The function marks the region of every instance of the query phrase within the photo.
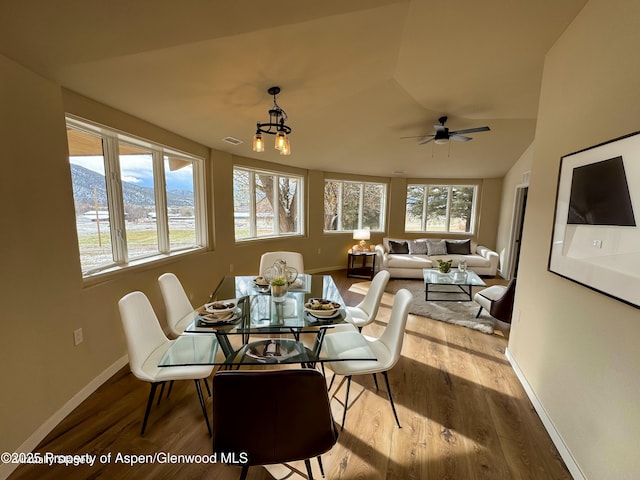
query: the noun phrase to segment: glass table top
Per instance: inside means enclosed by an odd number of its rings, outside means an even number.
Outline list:
[[[222,330],[228,334],[252,332],[275,333],[280,331],[327,328],[339,323],[344,323],[347,315],[342,298],[336,285],[330,275],[315,275],[301,274],[282,302],[276,302],[271,296],[268,289],[264,291],[255,285],[253,276],[224,277],[211,296],[210,301],[219,301],[234,300],[238,306],[233,317],[226,321],[209,323],[198,311],[191,312],[178,322],[177,327],[188,333],[209,333]],[[304,305],[312,298],[322,298],[338,303],[343,306],[330,317],[319,317],[305,310]]]
[[[171,345],[162,357],[158,365],[159,367],[176,366],[211,365],[223,364],[226,358],[221,352],[219,348],[219,343],[215,335],[183,335],[174,340]]]
[[[429,284],[444,285],[459,285],[482,286],[486,286],[485,282],[474,272],[471,270],[461,271],[455,268],[447,273],[442,273],[437,269],[423,269],[423,276],[425,283]]]
[[[235,350],[230,354],[225,356],[215,335],[182,335],[175,340],[158,363],[158,367],[205,365],[240,365],[273,364],[311,364],[327,362],[355,360],[354,361],[376,360],[376,356],[362,337],[362,344],[355,348],[352,344],[349,351],[341,352],[323,349],[319,351],[310,349],[301,342],[293,339],[279,338],[266,338],[250,342]]]
[[[331,317],[316,317],[305,310],[304,305],[310,298],[322,298],[345,305],[338,289],[330,275],[316,275],[300,274],[282,303],[274,301],[269,292],[257,287],[254,282],[255,276],[224,277],[211,296],[210,301],[235,301],[238,307],[230,320],[212,323],[203,323],[203,315],[194,310],[177,322],[179,330],[183,328],[185,333],[175,340],[159,362],[160,367],[195,365],[297,364],[309,365],[319,362],[354,360],[377,360],[363,337],[361,347],[350,352],[328,352],[321,348],[324,335],[333,325],[345,322],[346,310],[342,307]],[[315,336],[315,346],[310,348],[300,341],[300,335],[306,332]],[[277,334],[277,338],[261,338],[249,342],[249,333],[262,335]],[[293,334],[293,338],[281,338],[285,334]]]

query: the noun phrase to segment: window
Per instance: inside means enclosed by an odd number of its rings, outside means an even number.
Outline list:
[[[368,228],[373,231],[382,231],[384,227],[384,216],[386,197],[386,184],[331,180],[326,180],[324,191],[324,231],[352,231],[358,229]]]
[[[414,185],[407,186],[405,232],[473,233],[474,229],[476,194],[477,187],[472,185]]]
[[[132,138],[111,130],[67,117],[67,131],[78,240],[82,273],[86,276],[136,263],[153,260],[175,253],[204,247],[206,235],[204,227],[203,195],[204,167],[202,159],[176,152],[150,142]]]
[[[235,240],[244,240],[281,236],[298,235],[302,233],[303,218],[302,214],[303,182],[302,177],[235,166],[233,176],[234,218]]]

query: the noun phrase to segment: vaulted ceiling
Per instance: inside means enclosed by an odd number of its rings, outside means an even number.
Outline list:
[[[345,0],[259,2],[254,0],[214,1],[176,0],[60,0],[0,1],[0,53],[74,91],[148,121],[210,147],[230,153],[318,170],[386,176],[485,178],[503,176],[533,140],[545,54],[587,0],[532,1],[516,0],[460,0],[453,2],[422,0]],[[257,121],[266,121],[273,100],[265,91],[275,84],[282,88],[277,103],[288,112],[292,156],[278,156],[268,137],[265,153],[253,153],[251,143]],[[418,145],[418,138],[404,140],[399,137],[430,134],[441,115],[449,115],[447,126],[454,130],[489,125],[492,131],[472,134],[473,141]],[[222,140],[227,135],[245,141],[236,147]]]

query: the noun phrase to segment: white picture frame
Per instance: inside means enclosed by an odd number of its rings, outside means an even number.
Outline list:
[[[561,157],[559,170],[553,230],[548,265],[548,271],[640,309],[640,209],[640,131]],[[627,196],[620,176],[625,178],[628,192]],[[609,170],[616,170],[612,175]]]

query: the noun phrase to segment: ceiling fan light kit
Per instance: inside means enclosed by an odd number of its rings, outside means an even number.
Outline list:
[[[443,131],[437,131],[433,140],[437,144],[446,144],[449,142],[449,138],[448,133],[445,128],[445,130]]]
[[[291,155],[291,149],[288,136],[292,130],[285,122],[287,121],[287,116],[285,112],[277,103],[277,96],[281,90],[279,86],[274,86],[267,89],[268,94],[273,96],[273,106],[269,111],[269,121],[264,123],[258,122],[253,141],[253,152],[264,152],[264,143],[263,134],[275,135],[275,148],[282,155]]]

